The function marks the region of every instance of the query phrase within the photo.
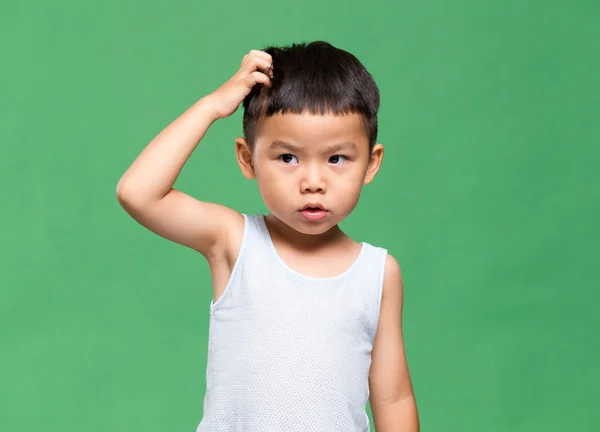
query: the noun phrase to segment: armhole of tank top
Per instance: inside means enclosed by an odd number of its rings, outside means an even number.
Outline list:
[[[252,223],[247,215],[242,213],[244,220],[244,226],[242,238],[235,262],[228,280],[227,284],[218,300],[215,302],[211,302],[210,306],[210,310],[211,314],[219,309],[225,299],[228,295],[231,290],[231,287],[236,276],[239,271],[240,264],[242,260],[245,247],[247,242],[248,232],[250,228],[250,224]]]
[[[381,248],[380,251],[381,261],[379,264],[379,280],[377,286],[376,308],[375,321],[375,326],[377,331],[379,321],[381,305],[382,303],[383,289],[385,281],[385,267],[387,259],[387,253],[388,253],[386,249]]]

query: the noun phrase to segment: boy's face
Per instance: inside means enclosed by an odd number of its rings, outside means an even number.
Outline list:
[[[251,152],[244,138],[238,138],[236,145],[238,161],[244,175],[248,178],[256,178],[261,195],[269,211],[278,219],[299,232],[312,235],[324,233],[347,217],[356,206],[363,185],[370,182],[378,170],[383,156],[383,146],[379,143],[369,152],[369,142],[361,114],[336,115],[284,114],[265,118],[262,123],[260,133]]]

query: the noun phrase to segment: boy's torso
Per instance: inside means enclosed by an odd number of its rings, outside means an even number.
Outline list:
[[[368,423],[365,409],[369,394],[368,383],[370,356],[377,327],[386,251],[363,242],[356,260],[342,273],[330,278],[315,278],[304,275],[291,268],[279,257],[269,236],[263,216],[244,217],[247,225],[231,277],[221,296],[210,304],[210,327],[204,414],[199,430],[235,430],[234,425],[242,425],[244,431],[295,430],[363,431]]]
[[[326,245],[321,245],[311,248],[310,246],[301,248],[295,247],[285,240],[285,234],[279,233],[275,230],[271,231],[267,226],[268,216],[258,215],[266,232],[268,242],[272,244],[274,253],[285,265],[301,275],[314,278],[328,278],[343,274],[357,260],[362,248],[362,243],[357,242],[352,239],[335,227],[339,233],[336,240]],[[243,214],[233,220],[228,231],[226,241],[223,252],[220,256],[208,257],[208,261],[211,272],[214,299],[218,301],[229,281],[239,253],[246,225]]]

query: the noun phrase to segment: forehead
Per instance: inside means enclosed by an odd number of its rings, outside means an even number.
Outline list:
[[[304,114],[277,114],[263,119],[257,139],[257,144],[262,147],[266,143],[267,145],[276,140],[289,141],[301,146],[318,146],[347,141],[352,141],[360,148],[368,149],[369,139],[362,114],[349,113],[344,115],[326,114],[322,115]]]

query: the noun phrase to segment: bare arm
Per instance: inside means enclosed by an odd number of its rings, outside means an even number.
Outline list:
[[[201,201],[172,188],[186,162],[214,120],[207,100],[201,99],[186,111],[153,139],[137,158],[121,178],[117,186],[117,198],[124,209],[139,223],[162,237],[197,250],[206,255],[210,254],[223,234],[223,224],[234,219],[234,211],[222,206]]]
[[[259,70],[267,70],[271,64],[270,55],[254,50],[245,56],[240,69],[234,76],[216,91],[198,101],[157,135],[145,148],[119,180],[117,187],[117,198],[122,207],[137,221],[148,229],[165,238],[196,250],[207,257],[211,255],[223,245],[227,237],[228,229],[243,222],[241,215],[233,210],[223,206],[198,200],[173,188],[175,182],[188,159],[214,121],[232,114],[257,82],[270,85],[270,77]]]
[[[420,428],[417,408],[405,352],[402,330],[403,288],[401,270],[396,260],[388,253],[385,269],[385,275],[379,324],[372,353],[372,363],[369,376],[370,394],[370,401],[376,432],[418,432]]]

